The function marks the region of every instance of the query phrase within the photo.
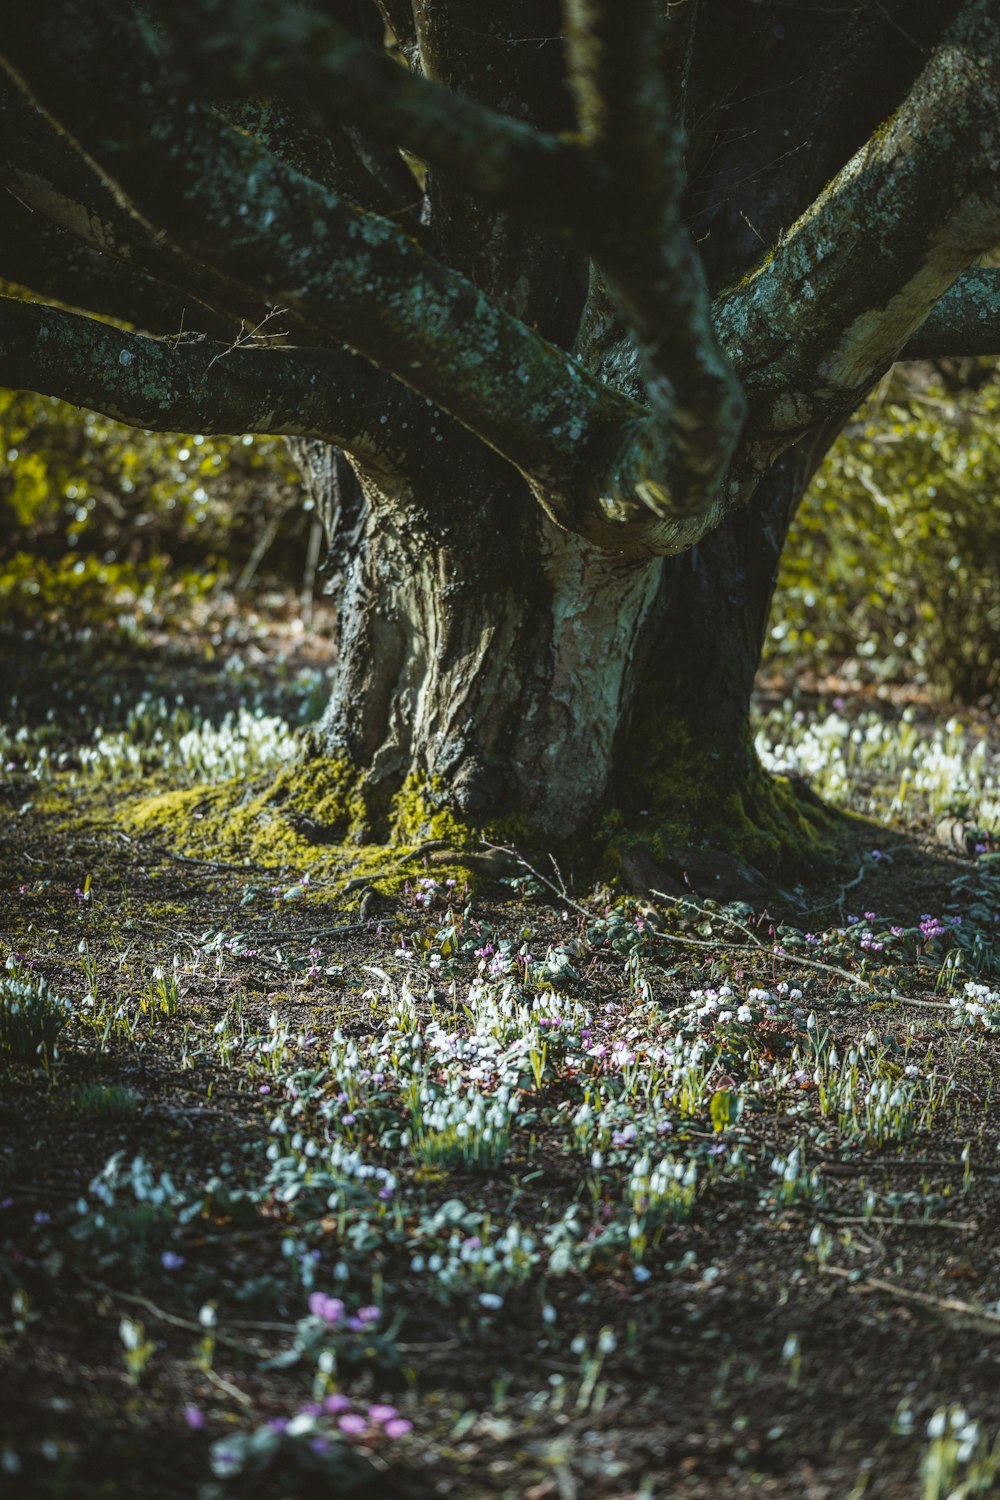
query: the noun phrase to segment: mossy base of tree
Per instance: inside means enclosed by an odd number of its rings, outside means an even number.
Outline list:
[[[713,764],[687,765],[678,757],[676,774],[646,782],[647,806],[613,808],[602,818],[595,837],[574,836],[541,850],[526,819],[473,827],[448,807],[446,789],[411,777],[387,808],[373,808],[362,775],[342,759],[311,755],[269,776],[165,793],[132,805],[123,815],[133,835],[159,835],[182,855],[303,875],[354,891],[369,883],[387,894],[397,891],[427,864],[436,879],[461,878],[475,882],[517,872],[517,861],[497,851],[515,848],[532,864],[552,853],[581,880],[595,876],[635,887],[636,854],[660,866],[676,866],[683,851],[699,851],[701,867],[709,867],[713,852],[785,886],[813,881],[841,861],[851,819],[826,807],[805,788],[764,771],[751,748],[741,783],[715,784]]]
[[[771,879],[787,884],[814,879],[819,871],[833,867],[842,859],[852,818],[824,804],[805,784],[766,771],[759,761],[749,723],[728,754],[704,744],[683,721],[673,717],[667,726],[658,725],[658,736],[633,737],[632,749],[620,779],[619,807],[606,818],[603,830],[611,847],[622,849],[641,842],[657,860],[680,848],[714,849],[746,863]]]
[[[411,778],[392,800],[387,825],[383,810],[374,809],[365,794],[363,777],[344,760],[311,755],[273,775],[165,793],[134,803],[123,816],[132,834],[140,836],[159,835],[182,855],[295,873],[349,885],[352,892],[369,883],[387,895],[398,890],[420,870],[423,858],[432,863],[434,877],[441,880],[503,872],[504,862],[483,860],[484,847],[490,843],[506,844],[518,830],[500,825],[489,831],[467,825],[446,807],[441,789]],[[387,837],[373,841],[371,829],[381,826]]]
[[[642,844],[661,862],[682,849],[713,850],[749,865],[767,877],[787,883],[806,881],[819,870],[834,867],[842,857],[850,817],[827,807],[812,793],[785,777],[774,777],[760,768],[751,785],[728,791],[703,803],[672,801],[630,816],[617,810],[606,818],[603,826],[611,853]]]

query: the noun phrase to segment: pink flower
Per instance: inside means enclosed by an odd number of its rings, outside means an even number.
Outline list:
[[[341,1417],[338,1424],[341,1431],[350,1436],[359,1436],[367,1430],[368,1424],[366,1419],[357,1413],[347,1413]]]
[[[187,1427],[193,1431],[201,1430],[205,1424],[205,1418],[203,1412],[196,1406],[192,1404],[188,1404],[184,1406],[183,1416]]]
[[[312,1315],[321,1319],[333,1328],[342,1318],[344,1311],[344,1304],[342,1300],[328,1296],[319,1292],[313,1292],[308,1299],[309,1310]]]
[[[341,1414],[350,1408],[351,1402],[347,1396],[341,1393],[335,1393],[325,1398],[323,1405],[324,1412],[332,1416]]]
[[[384,1430],[387,1436],[394,1439],[403,1437],[412,1430],[412,1423],[406,1419],[397,1417],[388,1421],[385,1425]]]
[[[382,1424],[388,1423],[399,1416],[398,1412],[395,1407],[385,1404],[375,1404],[368,1407],[368,1417],[370,1421]]]

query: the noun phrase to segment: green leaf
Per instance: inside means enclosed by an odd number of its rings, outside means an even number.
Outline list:
[[[728,1090],[717,1090],[713,1095],[710,1102],[710,1115],[715,1132],[720,1133],[736,1123],[742,1111],[742,1098],[737,1094]]]

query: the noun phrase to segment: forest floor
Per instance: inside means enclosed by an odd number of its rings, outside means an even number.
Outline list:
[[[859,821],[853,865],[786,927],[739,908],[690,901],[652,907],[609,889],[563,890],[529,876],[471,894],[417,863],[402,890],[345,894],[329,862],[317,873],[191,857],[133,832],[128,809],[163,786],[265,765],[281,735],[261,714],[308,719],[323,684],[301,636],[279,620],[125,658],[3,642],[0,752],[0,1351],[0,1491],[6,1497],[365,1495],[383,1497],[805,1497],[810,1500],[1000,1494],[1000,942],[1000,858],[989,845],[948,853],[930,836],[941,810],[916,789],[883,830]],[[951,745],[957,779],[988,791],[995,750],[981,724],[944,730],[881,700],[874,707],[915,765],[916,746]],[[871,757],[857,768],[856,804],[869,814],[887,797]],[[844,689],[836,710],[849,742],[874,700]],[[790,724],[832,723],[821,690]],[[243,706],[259,716],[220,727],[222,713]]]

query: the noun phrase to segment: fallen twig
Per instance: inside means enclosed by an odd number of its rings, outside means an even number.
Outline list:
[[[209,1367],[203,1371],[212,1384],[241,1404],[249,1408],[253,1408],[255,1404],[251,1397],[234,1384],[220,1375],[213,1368]]]
[[[964,1222],[938,1218],[934,1219],[895,1218],[890,1215],[846,1215],[821,1213],[817,1216],[825,1223],[849,1225],[868,1225],[923,1229],[943,1229],[961,1232],[974,1232],[979,1228],[975,1221]]]
[[[561,903],[571,908],[589,920],[593,917],[593,913],[567,895],[566,891],[536,869],[515,849],[484,841],[484,845],[487,849],[505,854],[512,859],[521,867],[528,871],[530,875],[559,897]]]
[[[855,1273],[848,1268],[833,1266],[821,1266],[820,1270],[823,1274],[837,1277],[852,1282],[854,1290],[865,1292],[880,1292],[902,1302],[922,1306],[941,1315],[951,1315],[970,1320],[984,1331],[1000,1335],[1000,1315],[955,1298],[938,1298],[926,1293],[908,1290],[877,1277],[867,1276],[855,1280]]]
[[[847,980],[851,983],[871,991],[876,988],[871,982],[852,972],[800,954],[787,953],[778,943],[770,946],[759,940],[743,923],[733,923],[745,933],[750,941],[746,943],[729,943],[722,939],[697,939],[664,931],[659,929],[653,929],[654,935],[663,940],[696,947],[722,949],[728,952],[750,952],[763,956],[827,972]],[[684,900],[651,888],[650,894],[673,905],[693,905]]]
[[[256,1359],[262,1358],[260,1351],[229,1336],[216,1328],[206,1329],[201,1323],[167,1311],[140,1294],[128,1293],[80,1274],[79,1279],[91,1289],[114,1300],[118,1300],[141,1307],[157,1320],[172,1326],[204,1336],[209,1333],[214,1341]]]

